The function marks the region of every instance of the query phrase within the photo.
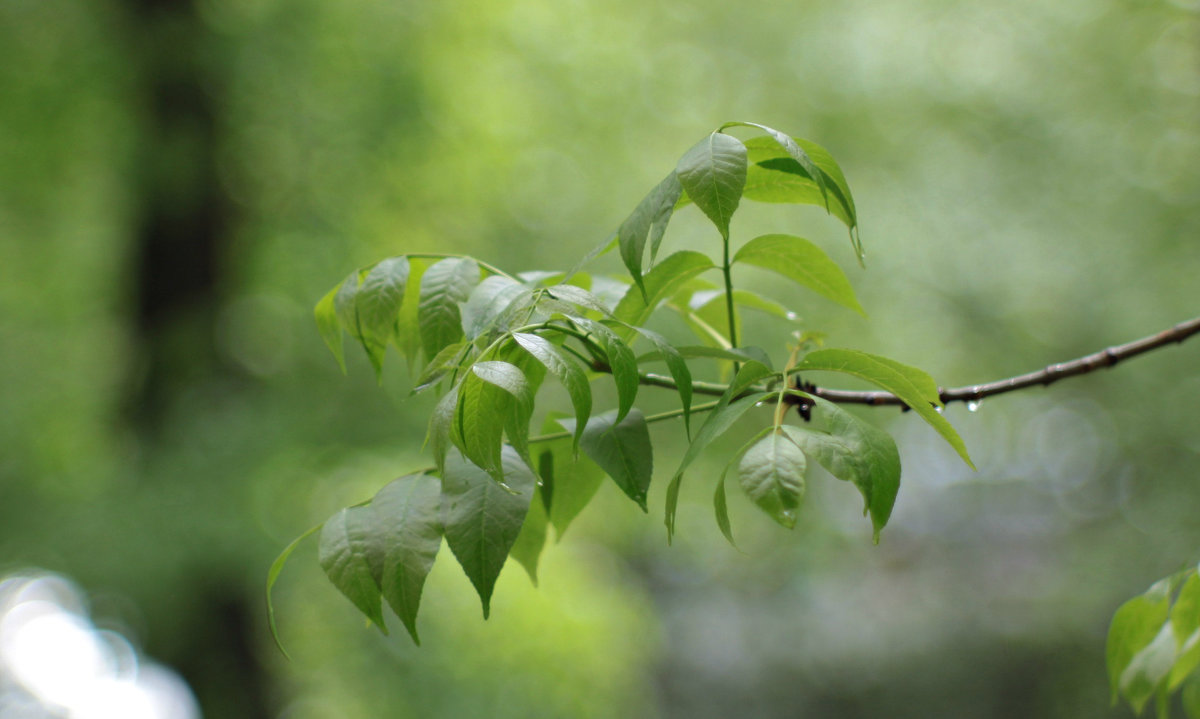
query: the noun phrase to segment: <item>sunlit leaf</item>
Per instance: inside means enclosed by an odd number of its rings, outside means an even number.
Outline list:
[[[706,255],[692,251],[680,251],[666,257],[648,273],[643,277],[644,295],[635,287],[630,287],[612,313],[615,318],[630,325],[637,326],[643,325],[658,304],[675,293],[681,285],[697,275],[715,266]]]
[[[472,340],[489,330],[495,329],[495,321],[515,299],[529,293],[529,289],[512,279],[499,275],[493,275],[486,278],[472,290],[465,304],[461,309],[461,319],[463,331],[466,337]]]
[[[860,313],[865,316],[865,312],[859,303],[849,282],[839,266],[829,258],[824,251],[808,240],[794,236],[782,234],[771,234],[758,237],[750,241],[737,252],[733,261],[768,269],[794,281],[841,305]]]
[[[319,542],[319,562],[329,579],[360,611],[386,635],[387,631],[382,612],[381,590],[379,584],[382,571],[382,551],[374,535],[374,515],[368,507],[351,507],[338,512],[323,525]]]
[[[743,454],[738,469],[739,483],[749,498],[778,523],[789,529],[794,528],[797,518],[797,511],[804,497],[807,461],[803,452],[784,432],[771,431]]]
[[[334,288],[321,299],[315,307],[314,313],[319,332],[324,342],[336,359],[343,372],[346,373],[342,327],[335,306],[335,298],[340,288]]]
[[[489,474],[453,450],[447,454],[443,476],[442,517],[446,542],[480,596],[485,620],[490,613],[490,601],[496,580],[520,531],[530,504],[536,482],[533,473],[509,446],[502,453],[503,485],[493,480]]]
[[[933,408],[941,405],[937,387],[931,377],[920,370],[883,357],[853,350],[837,349],[821,349],[808,354],[795,369],[800,370],[824,370],[845,373],[862,378],[896,395],[936,430],[956,451],[968,466],[975,469],[964,443],[952,426]]]
[[[480,282],[480,270],[478,264],[470,258],[448,258],[439,261],[428,268],[421,280],[418,321],[423,350],[427,357],[433,357],[445,347],[463,338],[460,304],[466,301],[474,287]]]
[[[740,140],[724,133],[714,132],[687,151],[679,161],[675,171],[681,186],[691,199],[717,227],[723,238],[728,239],[730,220],[737,208],[746,182],[747,162],[747,149]]]
[[[823,175],[804,149],[791,137],[784,133],[761,124],[748,122],[730,122],[723,126],[722,129],[737,126],[751,127],[763,130],[792,159],[797,162],[810,178],[814,180],[818,187],[826,204],[827,210],[829,205],[828,194]]]
[[[864,513],[870,513],[874,531],[874,540],[878,542],[880,531],[887,524],[899,489],[901,472],[900,457],[894,441],[887,433],[858,418],[834,404],[823,399],[809,397],[814,403],[812,419],[824,427],[824,431],[803,427],[784,425],[782,429],[810,458],[814,459],[836,478],[852,482],[864,497]]]
[[[590,418],[582,436],[580,445],[584,453],[611,477],[624,493],[646,511],[646,493],[651,480],[653,465],[653,454],[649,431],[644,415],[638,409],[633,409],[622,419],[615,410]]]
[[[538,335],[523,333],[514,333],[513,338],[520,346],[539,362],[559,380],[567,391],[573,406],[577,423],[574,442],[577,449],[582,431],[591,412],[592,400],[590,387],[585,373],[578,363],[564,356],[557,346]]]
[[[1170,584],[1168,580],[1162,580],[1154,585],[1146,592],[1125,602],[1114,614],[1108,633],[1106,648],[1106,662],[1112,697],[1114,704],[1123,686],[1122,677],[1135,655],[1149,645],[1160,632],[1168,618]]]
[[[381,583],[382,595],[403,623],[415,642],[419,644],[416,619],[425,580],[434,563],[442,539],[441,506],[441,481],[437,478],[423,473],[400,478],[386,485],[376,494],[367,508],[374,514],[374,526],[384,549]]]
[[[638,287],[642,290],[642,271],[646,242],[650,239],[652,264],[675,205],[683,191],[676,173],[672,170],[639,204],[617,231],[621,257]]]

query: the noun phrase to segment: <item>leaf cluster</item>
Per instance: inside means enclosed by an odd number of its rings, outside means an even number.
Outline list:
[[[817,244],[793,234],[767,233],[732,248],[731,221],[742,200],[817,205],[845,224],[860,264],[862,255],[855,204],[841,169],[824,148],[756,123],[727,123],[694,145],[605,241],[568,272],[508,273],[471,257],[406,253],[354,271],[315,306],[317,328],[344,371],[344,335],[361,346],[380,376],[389,345],[414,368],[414,393],[437,392],[426,439],[433,466],[388,484],[369,502],[339,511],[321,528],[320,561],[329,578],[369,620],[386,632],[382,606],[389,605],[416,641],[416,615],[423,584],[443,537],[481,597],[485,618],[497,577],[509,556],[521,563],[533,579],[550,526],[560,537],[607,477],[644,512],[655,463],[649,424],[679,417],[690,442],[669,481],[664,517],[671,539],[682,480],[705,449],[759,406],[772,416],[728,462],[715,485],[714,506],[718,528],[733,542],[724,481],[731,469],[748,498],[782,527],[795,527],[805,495],[807,468],[814,462],[859,489],[877,541],[890,516],[900,484],[900,459],[892,437],[835,405],[800,391],[799,372],[835,372],[863,379],[900,397],[971,463],[962,441],[940,413],[937,386],[917,368],[858,350],[819,347],[815,332],[792,332],[788,362],[777,368],[764,347],[740,341],[738,330],[743,311],[765,312],[794,328],[796,313],[777,300],[733,284],[734,271],[765,269],[845,309],[865,314],[843,270]],[[718,230],[712,255],[689,248],[659,256],[672,214],[690,205],[695,205]],[[673,343],[644,325],[659,310],[670,312],[696,337],[689,343]],[[678,408],[648,416],[636,406],[643,387],[667,388],[678,397]],[[582,270],[590,260],[616,247],[628,277],[593,276]],[[539,392],[551,377],[569,399],[568,412],[542,411]],[[800,424],[785,422],[789,405],[811,407]],[[725,131],[741,127],[762,133],[744,142]],[[694,380],[700,371],[726,379],[721,383]],[[598,397],[615,397],[615,407],[597,410]],[[593,390],[598,382],[613,387],[600,396]],[[286,552],[269,577],[274,582]]]

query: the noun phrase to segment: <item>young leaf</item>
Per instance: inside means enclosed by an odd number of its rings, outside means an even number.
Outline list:
[[[642,326],[660,302],[674,294],[680,286],[697,275],[715,266],[706,255],[692,251],[680,251],[666,257],[648,273],[643,278],[644,294],[634,287],[630,287],[617,305],[612,314],[618,320],[629,325]]]
[[[501,455],[501,440],[506,420],[514,401],[523,399],[532,402],[530,387],[522,370],[509,362],[490,360],[475,362],[463,382],[459,400],[457,417],[463,452],[470,460],[493,476],[498,481],[502,481]]]
[[[636,502],[643,510],[647,512],[646,495],[653,470],[653,455],[648,425],[643,414],[638,409],[632,409],[621,419],[615,410],[591,418],[584,430],[580,444],[585,454],[610,476],[628,497]]]
[[[547,514],[544,502],[540,500],[541,489],[539,488],[530,504],[520,531],[509,553],[511,557],[523,566],[535,587],[538,583],[537,568],[546,540],[548,524]]]
[[[840,167],[827,150],[815,143],[798,138],[792,138],[819,169],[822,176],[820,183],[773,138],[757,137],[746,141],[749,166],[744,196],[755,201],[807,204],[824,206],[850,229],[857,228],[856,209],[849,186]],[[833,195],[837,202],[826,202],[827,195]],[[825,186],[828,194],[821,192],[821,183]]]
[[[409,258],[409,273],[403,300],[395,322],[394,343],[404,358],[411,373],[419,367],[417,363],[422,349],[419,322],[420,293],[424,274],[429,264],[422,258]],[[435,356],[430,353],[427,358]]]
[[[323,340],[336,359],[343,372],[346,372],[342,329],[335,306],[335,298],[340,288],[334,288],[321,299],[315,307],[314,313],[319,332]]]
[[[427,357],[434,357],[446,346],[458,341],[463,335],[460,304],[466,301],[474,287],[480,282],[480,269],[476,262],[469,258],[446,258],[432,265],[425,273],[420,288],[418,320],[422,346]]]
[[[384,486],[374,497],[368,507],[374,515],[374,524],[385,547],[381,580],[382,594],[404,625],[416,644],[420,643],[416,625],[416,617],[425,580],[432,567],[441,544],[442,528],[440,512],[441,502],[441,484],[438,478],[425,474],[417,474],[400,478]]]
[[[355,310],[360,340],[375,369],[377,376],[381,376],[383,359],[386,346],[394,337],[398,315],[404,298],[409,272],[409,263],[406,257],[400,256],[383,260],[370,269],[357,290],[355,297]]]
[[[834,404],[823,399],[810,397],[814,401],[813,418],[824,426],[826,431],[822,432],[808,428],[785,425],[781,428],[810,458],[814,459],[836,478],[852,482],[864,497],[864,513],[870,513],[874,530],[874,541],[878,543],[880,533],[890,517],[899,488],[901,472],[900,458],[894,441],[887,433],[861,420]]]
[[[575,362],[563,356],[562,352],[552,343],[538,335],[523,333],[514,333],[513,338],[521,347],[559,379],[570,397],[575,412],[576,424],[574,445],[577,450],[581,434],[591,412],[592,398],[589,384],[584,370]]]
[[[549,518],[560,541],[569,525],[591,500],[604,480],[605,474],[598,466],[584,455],[573,452],[571,443],[563,440],[549,443],[538,453],[538,472],[543,482],[541,490],[543,498],[549,506]],[[574,433],[580,425],[570,419],[556,419],[552,412],[547,418],[542,431],[550,433],[562,428]]]
[[[479,594],[485,620],[490,612],[490,601],[496,580],[520,531],[530,504],[536,482],[533,473],[510,447],[505,447],[502,456],[504,486],[496,482],[484,471],[456,452],[447,453],[442,484],[442,519],[447,543]]]
[[[461,309],[461,319],[463,331],[469,340],[473,340],[485,332],[493,328],[497,319],[512,302],[530,291],[525,286],[507,277],[499,275],[493,275],[486,278],[472,290],[465,304]]]
[[[941,405],[937,387],[931,377],[920,370],[876,355],[846,349],[824,349],[809,353],[795,369],[800,370],[825,370],[845,373],[862,378],[896,395],[936,430],[956,451],[968,466],[975,470],[964,443],[952,426],[933,407]]]
[[[687,151],[679,161],[675,171],[680,184],[691,199],[717,227],[724,239],[728,240],[730,220],[737,208],[746,182],[747,162],[747,149],[740,140],[718,131],[714,132]]]
[[[292,554],[305,539],[323,528],[323,525],[316,525],[297,537],[285,547],[271,564],[268,573],[265,592],[267,605],[269,631],[277,646],[286,658],[291,658],[284,648],[278,632],[275,616],[275,609],[272,594],[274,586],[284,567]]]
[[[727,393],[721,400],[717,407],[712,411],[696,434],[668,486],[666,504],[665,522],[668,532],[668,542],[673,536],[678,495],[684,471],[714,439],[722,434],[749,409],[759,402],[775,394],[771,392],[759,392],[730,402],[728,398],[734,395]]]
[[[459,366],[463,358],[464,349],[468,346],[463,342],[458,342],[442,348],[428,363],[418,377],[411,393],[416,394],[436,385],[442,378]]]
[[[799,146],[795,140],[786,134],[772,128],[757,123],[743,122],[730,122],[723,126],[722,129],[735,126],[751,127],[761,129],[769,135],[789,157],[798,163],[802,168],[817,184],[825,201],[826,210],[829,206],[828,195],[823,176],[807,153]]]
[[[646,242],[649,235],[651,247],[651,264],[657,254],[658,248],[675,206],[683,191],[676,173],[672,170],[639,204],[631,214],[621,225],[617,233],[622,260],[639,288],[644,292],[642,281],[642,266]]]
[[[623,419],[633,406],[640,385],[636,356],[624,341],[611,329],[600,322],[583,318],[571,318],[574,322],[585,329],[598,340],[607,355],[609,367],[618,392],[618,410],[615,421]]]
[[[644,328],[637,328],[638,332],[652,342],[667,365],[680,397],[686,434],[690,437],[690,411],[692,400],[692,378],[687,363],[677,349],[660,335]]]
[[[743,489],[754,502],[778,523],[789,529],[794,528],[797,518],[797,511],[804,497],[807,461],[801,449],[783,432],[771,431],[743,454],[738,470],[739,482]]]
[[[374,516],[369,507],[351,507],[340,511],[328,520],[322,528],[319,543],[319,561],[328,578],[359,610],[386,635],[387,631],[382,612],[381,592],[379,582],[382,572],[382,554],[375,535]]]
[[[1122,677],[1136,655],[1151,643],[1160,632],[1168,618],[1170,580],[1161,580],[1149,588],[1146,592],[1127,601],[1115,612],[1108,633],[1106,649],[1106,663],[1110,684],[1112,701],[1115,705],[1124,683]]]
[[[803,238],[782,234],[770,234],[755,238],[742,247],[735,256],[733,261],[768,269],[792,280],[843,306],[853,310],[865,316],[865,312],[859,303],[850,284],[842,270],[815,244]]]

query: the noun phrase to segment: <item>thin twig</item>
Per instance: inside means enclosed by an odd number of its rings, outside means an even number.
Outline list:
[[[1070,361],[1049,365],[1041,370],[987,383],[953,388],[939,388],[939,397],[944,404],[957,401],[976,402],[987,397],[1039,385],[1046,386],[1065,378],[1089,373],[1099,369],[1112,367],[1119,362],[1173,343],[1179,343],[1200,332],[1200,316],[1155,334],[1125,344],[1113,346]],[[832,402],[878,406],[889,405],[908,406],[892,393],[878,391],[851,391],[805,386],[804,391]]]

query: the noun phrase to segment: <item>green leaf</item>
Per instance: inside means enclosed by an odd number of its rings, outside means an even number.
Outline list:
[[[490,612],[490,601],[496,580],[519,533],[530,505],[536,481],[534,475],[511,447],[506,447],[502,454],[504,486],[496,482],[484,471],[456,452],[447,453],[443,477],[442,517],[446,541],[480,596],[485,620]]]
[[[493,275],[486,278],[473,289],[461,311],[461,320],[464,333],[468,339],[473,340],[488,331],[494,329],[497,320],[508,306],[523,295],[529,295],[529,289],[520,283],[502,275]]]
[[[508,362],[493,360],[475,362],[463,381],[458,404],[457,420],[459,433],[462,439],[462,449],[467,458],[492,475],[498,481],[502,481],[501,446],[505,422],[514,401],[523,398],[531,402],[529,384],[520,368]]]
[[[1137,653],[1146,647],[1160,632],[1168,618],[1170,580],[1160,580],[1143,594],[1126,601],[1114,614],[1108,633],[1106,648],[1106,662],[1113,704],[1117,701],[1119,691],[1123,690],[1122,676]]]
[[[420,295],[424,273],[427,268],[427,262],[420,258],[409,258],[409,274],[404,296],[395,323],[394,343],[404,358],[411,372],[417,368],[422,346],[419,323],[419,315]],[[429,353],[426,358],[435,356]]]
[[[643,199],[631,214],[621,225],[617,233],[622,260],[639,288],[644,291],[642,283],[642,267],[646,241],[650,239],[652,264],[675,206],[683,191],[676,173],[672,171]]]
[[[426,440],[430,447],[439,472],[444,470],[444,461],[450,446],[460,444],[460,441],[455,442],[454,432],[461,382],[444,395],[435,406],[430,419]]]
[[[372,499],[369,508],[374,515],[373,524],[384,547],[381,587],[383,596],[405,626],[415,643],[420,643],[416,625],[416,617],[425,580],[434,563],[442,539],[441,506],[441,484],[438,478],[425,474],[416,474],[400,478],[386,485]]]
[[[375,369],[377,377],[381,377],[383,361],[386,345],[394,338],[399,311],[404,298],[409,272],[409,263],[406,257],[400,256],[382,260],[369,270],[358,289],[355,298],[355,310],[360,340]]]
[[[285,657],[290,659],[290,655],[284,648],[278,632],[272,595],[273,589],[285,565],[298,546],[311,535],[322,529],[323,525],[315,525],[296,538],[284,548],[272,563],[268,572],[265,592],[267,605],[269,630],[276,644]]]
[[[564,356],[557,346],[540,336],[526,333],[514,333],[513,338],[520,346],[555,376],[557,377],[567,391],[573,406],[577,423],[574,438],[574,445],[577,450],[582,431],[591,412],[592,400],[590,388],[585,371],[576,363]]]
[[[1135,654],[1120,676],[1120,690],[1135,712],[1140,714],[1146,703],[1159,692],[1165,690],[1167,680],[1176,658],[1177,647],[1174,631],[1169,619],[1150,642]]]
[[[797,511],[804,497],[807,461],[803,452],[785,433],[772,431],[755,444],[743,455],[738,469],[739,483],[748,496],[762,509],[778,523],[789,529],[794,528],[797,518]]]
[[[509,553],[511,557],[523,566],[535,587],[538,583],[537,570],[540,557],[546,541],[548,524],[548,519],[544,502],[538,499],[541,492],[539,488],[530,504],[521,529]]]
[[[772,128],[757,123],[743,122],[730,122],[723,126],[722,129],[735,126],[742,126],[760,129],[767,133],[788,156],[799,164],[804,171],[812,178],[819,187],[827,209],[829,208],[828,194],[823,175],[809,156],[799,145],[795,140],[786,134]]]
[[[600,322],[584,318],[571,318],[575,323],[582,327],[597,339],[607,355],[608,363],[618,394],[618,409],[616,418],[618,422],[625,417],[632,407],[640,385],[636,356],[626,343],[611,329]]]
[[[710,413],[692,441],[668,487],[666,505],[665,521],[668,532],[668,542],[673,536],[675,525],[675,516],[679,491],[684,471],[697,459],[702,452],[714,439],[722,434],[747,411],[758,403],[775,394],[771,392],[758,392],[731,402],[728,398],[734,395],[728,393],[723,397],[716,408]]]
[[[613,312],[613,316],[620,321],[633,326],[640,326],[644,324],[658,304],[675,293],[680,286],[697,275],[714,267],[713,263],[706,255],[692,251],[680,251],[666,257],[648,273],[643,278],[644,294],[635,287],[630,287],[617,305]]]
[[[690,438],[690,410],[692,402],[692,377],[686,361],[676,348],[667,341],[663,336],[644,328],[637,328],[640,334],[650,340],[657,350],[657,354],[665,360],[670,374],[676,385],[683,411],[683,417],[686,433]]]
[[[1185,581],[1170,612],[1171,623],[1174,628],[1179,646],[1179,653],[1169,679],[1168,688],[1174,691],[1200,664],[1200,574],[1192,572]]]
[[[509,343],[505,348],[503,356],[520,369],[524,375],[527,386],[526,390],[515,395],[505,417],[504,430],[509,442],[527,465],[532,465],[533,461],[529,451],[529,427],[534,408],[535,395],[545,376],[546,370],[536,359]]]
[[[324,342],[336,359],[343,372],[346,372],[342,329],[335,306],[335,298],[340,288],[334,288],[321,299],[315,307],[314,313],[319,332]]]
[[[899,454],[894,441],[889,434],[861,420],[834,404],[825,400],[805,395],[814,401],[813,419],[825,427],[824,433],[809,428],[785,425],[782,429],[810,458],[814,459],[836,478],[851,482],[858,488],[864,499],[864,513],[870,513],[874,530],[874,541],[878,543],[880,533],[889,520],[900,485],[901,467]]]
[[[718,527],[731,546],[737,547],[732,534],[730,519],[728,514],[727,499],[725,481],[728,471],[733,463],[727,463],[723,469],[715,489],[713,501],[715,517]]]
[[[850,284],[842,270],[815,244],[803,238],[784,234],[770,234],[755,238],[742,247],[735,256],[733,261],[768,269],[792,280],[839,304],[865,316],[865,312],[859,303]]]
[[[338,288],[334,297],[334,304],[335,312],[342,326],[356,339],[360,339],[362,335],[359,323],[356,306],[356,298],[359,286],[364,275],[363,271],[355,270],[348,275]]]
[[[792,138],[822,173],[821,183],[816,182],[806,169],[772,138],[758,137],[746,141],[749,166],[744,196],[748,199],[765,202],[808,204],[826,207],[826,195],[822,194],[820,184],[824,184],[826,189],[837,201],[828,204],[828,210],[851,229],[857,227],[856,209],[852,194],[840,167],[827,150],[815,143],[798,138]]]
[[[713,307],[717,314],[724,314],[724,289],[716,288],[712,283],[697,279],[688,284],[694,286],[693,291],[683,290],[687,297],[677,298],[678,303],[686,306],[691,310],[700,314],[709,322],[710,316],[701,311]],[[735,288],[734,293],[735,306],[759,311],[769,315],[792,321],[797,319],[796,315],[780,303],[749,290]]]
[[[602,300],[585,289],[569,284],[559,284],[546,288],[547,294],[555,299],[565,301],[585,310],[593,310],[605,316],[611,315],[612,311]]]
[[[463,337],[460,304],[466,301],[474,288],[480,281],[480,270],[478,264],[470,258],[446,258],[432,265],[425,273],[420,288],[418,320],[422,346],[427,357],[434,357],[445,347],[458,341]]]
[[[729,135],[719,132],[714,132],[687,151],[679,161],[675,171],[680,184],[691,199],[717,227],[724,239],[728,240],[730,220],[737,208],[746,182],[747,164],[747,150],[741,141]]]
[[[646,495],[653,470],[653,455],[648,425],[643,414],[634,408],[623,418],[619,418],[616,410],[592,417],[584,430],[580,445],[586,455],[611,477],[626,495],[647,512]]]
[[[319,562],[331,582],[372,622],[386,635],[387,631],[383,616],[379,581],[382,571],[382,549],[376,545],[373,522],[374,516],[369,507],[351,507],[338,512],[323,525],[319,542]]]
[[[442,348],[428,363],[418,377],[411,393],[416,394],[436,385],[444,377],[459,366],[464,350],[468,346],[463,342],[458,342]]]
[[[1200,719],[1200,677],[1192,677],[1190,681],[1185,685],[1181,694],[1181,702],[1189,719]]]
[[[896,395],[936,430],[956,451],[968,466],[975,470],[964,443],[952,426],[933,407],[942,405],[936,385],[930,376],[920,370],[883,357],[853,350],[837,349],[824,349],[809,353],[795,369],[800,370],[820,370],[840,372],[862,378]]]
[[[591,500],[604,480],[605,474],[598,466],[584,455],[573,452],[571,443],[564,440],[548,443],[538,455],[538,472],[543,481],[542,492],[543,498],[549,506],[549,518],[560,541],[571,523]],[[542,431],[550,433],[562,428],[574,433],[580,425],[572,420],[556,418],[552,412],[547,418]]]

